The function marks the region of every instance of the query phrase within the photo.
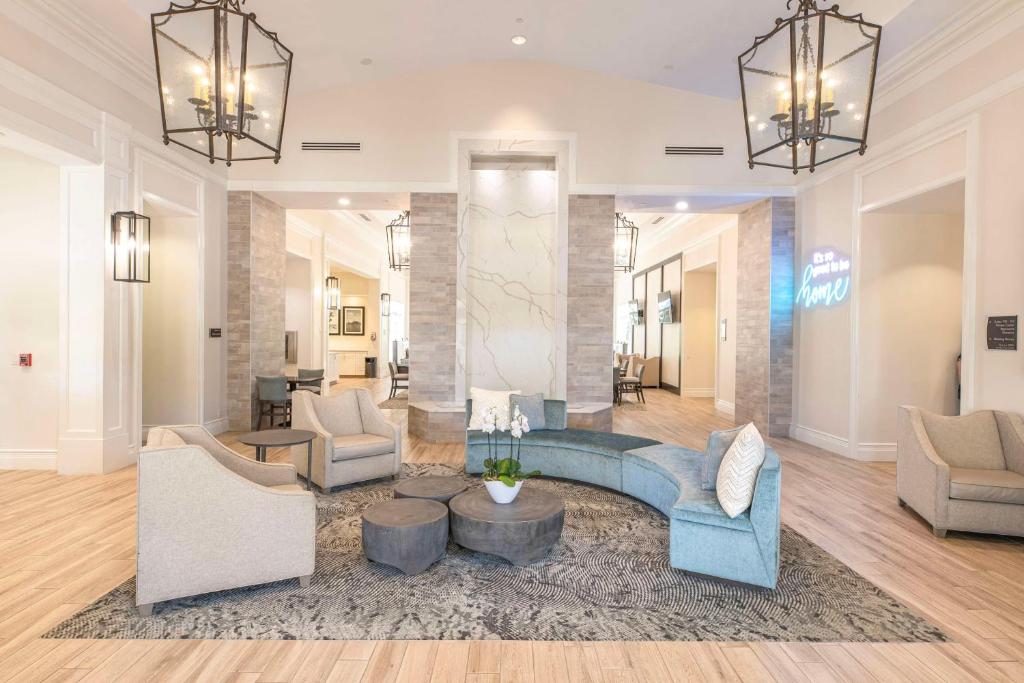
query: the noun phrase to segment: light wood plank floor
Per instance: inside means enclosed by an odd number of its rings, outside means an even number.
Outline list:
[[[0,471],[0,681],[86,680],[93,681],[454,681],[470,683],[584,681],[596,683],[710,681],[892,681],[897,680],[1024,681],[1024,545],[1020,541],[951,533],[947,540],[934,539],[925,523],[896,505],[893,465],[854,463],[789,440],[773,440],[784,461],[784,522],[946,630],[956,641],[950,644],[621,643],[475,642],[119,641],[43,640],[37,636],[134,575],[135,468],[105,476],[59,477],[49,472]],[[647,407],[628,405],[616,410],[615,429],[701,449],[709,430],[731,425],[731,420],[714,412],[710,400],[683,399],[661,391],[649,391]],[[406,437],[407,461],[461,463],[462,445],[434,446]],[[342,384],[369,386],[381,400],[388,393],[385,381],[348,380]],[[253,453],[228,434],[223,439],[246,454]],[[389,411],[391,419],[405,421],[405,411]],[[285,452],[275,452],[270,459],[284,460]]]

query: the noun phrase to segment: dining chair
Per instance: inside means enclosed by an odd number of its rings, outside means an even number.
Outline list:
[[[322,369],[303,369],[299,368],[297,372],[296,390],[303,390],[310,391],[317,394],[321,394],[325,371]]]
[[[619,387],[620,395],[620,403],[622,393],[635,393],[639,402],[646,403],[643,391],[643,377],[646,365],[641,364],[636,377],[623,377],[620,381]]]
[[[395,398],[398,389],[403,388],[408,389],[408,383],[409,377],[408,373],[399,373],[397,364],[395,362],[389,361],[389,370],[391,377],[391,388],[389,398]],[[399,383],[404,382],[404,384]]]
[[[281,418],[286,426],[290,425],[291,415],[291,401],[287,388],[287,378],[282,376],[256,376],[257,396],[259,403],[259,413],[257,423],[257,431],[262,429],[263,419],[266,415],[269,419],[271,428],[275,427],[275,418]]]

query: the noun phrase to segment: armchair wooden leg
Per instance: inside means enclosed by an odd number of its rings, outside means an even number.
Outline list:
[[[947,529],[942,529],[937,527],[933,527],[933,533],[935,537],[940,538],[945,538],[947,534]]]
[[[301,588],[309,588],[311,583],[311,575],[302,576],[298,577],[299,582]]]
[[[146,604],[142,604],[137,606],[138,613],[142,617],[147,617],[152,616],[154,607],[154,603],[148,603]]]

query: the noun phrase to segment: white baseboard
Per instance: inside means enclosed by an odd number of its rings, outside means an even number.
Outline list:
[[[803,442],[833,453],[846,457],[850,457],[849,450],[849,443],[848,439],[810,428],[797,425],[791,425],[790,430],[790,436],[795,440]]]
[[[857,460],[872,462],[896,462],[896,443],[859,443],[856,456]]]
[[[217,435],[227,431],[229,426],[229,422],[227,417],[221,417],[205,422],[203,426],[213,434]]]
[[[715,389],[713,388],[688,388],[682,390],[682,396],[692,398],[714,398],[715,394]]]
[[[0,449],[0,470],[56,470],[56,450],[38,449],[26,450]]]
[[[717,399],[715,403],[715,408],[717,411],[725,413],[731,416],[735,416],[735,403],[725,401],[721,399]]]

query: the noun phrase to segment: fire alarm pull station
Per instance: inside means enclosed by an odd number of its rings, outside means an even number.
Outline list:
[[[19,366],[24,367],[32,367],[32,353],[23,353],[19,355]]]

